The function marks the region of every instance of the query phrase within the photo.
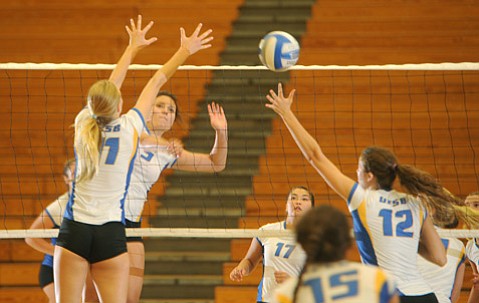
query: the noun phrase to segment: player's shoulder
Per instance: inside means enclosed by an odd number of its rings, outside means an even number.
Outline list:
[[[279,222],[269,223],[264,225],[259,228],[261,230],[281,230],[285,229],[285,221],[281,221]]]

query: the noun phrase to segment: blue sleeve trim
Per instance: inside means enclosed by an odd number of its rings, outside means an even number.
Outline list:
[[[355,183],[352,188],[348,197],[347,202],[348,206],[351,202],[351,200],[357,188],[358,184],[359,183]]]
[[[141,112],[136,108],[132,108],[132,110],[136,112],[139,116],[141,119],[143,125],[146,130],[147,130],[147,131],[149,135],[149,131],[147,127],[143,116]]]
[[[45,211],[54,225],[54,226],[58,226],[52,216],[48,210],[49,209],[45,209]]]

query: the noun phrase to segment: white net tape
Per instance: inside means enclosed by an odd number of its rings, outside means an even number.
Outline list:
[[[421,70],[425,71],[430,70],[479,70],[479,63],[471,62],[464,62],[460,63],[432,63],[391,65],[363,65],[365,66],[353,65],[342,66],[336,65],[328,65],[324,66],[316,65],[310,65],[306,66],[300,65],[293,66],[288,70]],[[111,70],[116,66],[113,64],[74,64],[64,63],[60,64],[50,63],[0,63],[0,69],[11,70],[69,70],[73,69],[92,70]],[[203,65],[205,66],[183,65],[178,70],[268,70],[263,66],[243,66],[245,65],[231,66],[225,65],[219,66]],[[131,64],[129,70],[158,70],[163,65],[149,65]]]
[[[126,235],[129,237],[164,237],[187,238],[249,238],[258,237],[293,236],[293,232],[290,230],[281,231],[249,229],[212,229],[190,228],[144,228],[134,229],[126,228]],[[39,229],[35,230],[0,230],[0,239],[33,238],[52,238],[58,236],[58,230],[54,229]],[[472,238],[479,237],[479,230],[470,230],[450,229],[437,231],[441,237],[454,238]]]

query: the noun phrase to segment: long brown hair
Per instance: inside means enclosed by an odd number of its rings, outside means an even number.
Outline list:
[[[409,194],[419,198],[425,207],[435,212],[436,223],[441,225],[450,223],[451,211],[456,213],[458,217],[466,222],[474,221],[478,220],[468,215],[460,209],[466,205],[463,200],[455,196],[445,189],[432,175],[413,166],[399,163],[395,155],[389,150],[381,147],[373,146],[363,150],[360,159],[366,172],[371,172],[376,178],[380,189],[391,190],[396,177],[398,177],[401,185]]]
[[[103,127],[112,121],[114,116],[118,111],[118,107],[121,100],[121,94],[117,87],[111,82],[107,80],[100,80],[91,86],[88,93],[87,104],[89,115],[81,120],[77,122],[77,126],[75,132],[75,150],[77,154],[77,169],[78,169],[76,182],[91,180],[98,170],[100,153],[102,137],[101,134]]]
[[[345,215],[339,210],[333,207],[326,205],[313,208],[306,212],[299,221],[295,228],[296,240],[303,248],[307,256],[306,263],[298,279],[293,298],[293,302],[296,302],[296,298],[298,290],[302,282],[302,276],[309,264],[320,263],[327,263],[339,261],[345,259],[346,253],[352,242],[348,221]]]

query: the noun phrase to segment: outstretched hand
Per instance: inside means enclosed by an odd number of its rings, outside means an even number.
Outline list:
[[[214,38],[208,35],[212,32],[211,28],[200,35],[201,27],[202,29],[202,24],[200,23],[195,30],[191,36],[187,37],[185,31],[183,27],[180,28],[181,40],[181,47],[187,50],[189,53],[191,55],[203,49],[210,48],[212,44],[207,44]]]
[[[134,19],[130,19],[130,26],[125,26],[127,32],[129,36],[129,45],[137,49],[141,49],[157,41],[157,38],[155,37],[148,39],[145,37],[147,33],[152,27],[154,22],[150,21],[147,26],[142,29],[142,16],[138,14],[138,19],[135,25]]]
[[[288,97],[284,97],[281,83],[278,83],[278,91],[277,95],[272,88],[269,93],[266,97],[270,103],[265,104],[265,106],[273,110],[282,117],[285,112],[286,112],[290,110],[291,104],[292,104],[295,92],[295,88],[289,93]]]
[[[208,104],[208,112],[210,119],[211,126],[216,130],[226,130],[227,128],[227,120],[222,107],[218,104],[214,102],[210,103],[212,104]]]

